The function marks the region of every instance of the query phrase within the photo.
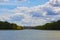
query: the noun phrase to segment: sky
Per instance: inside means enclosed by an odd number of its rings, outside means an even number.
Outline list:
[[[54,21],[60,20],[60,0],[0,0],[0,20],[3,21],[7,21],[12,23],[16,23],[17,25],[26,26],[31,26],[44,25],[44,24],[49,22]]]

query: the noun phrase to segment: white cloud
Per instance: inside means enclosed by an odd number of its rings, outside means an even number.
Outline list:
[[[21,1],[24,2],[28,0],[14,0],[19,2]]]
[[[50,4],[54,6],[58,6],[59,8],[60,4],[60,0],[51,0],[50,3]]]
[[[59,20],[60,16],[60,1],[58,0],[50,0],[50,1],[43,5],[40,5],[32,7],[18,7],[10,11],[15,13],[16,14],[12,14],[8,16],[1,16],[0,19],[4,20],[8,20],[8,21],[16,23],[20,25],[27,26],[31,26],[42,25],[48,22],[52,21]],[[17,0],[20,1],[25,1],[23,0]],[[5,17],[6,17],[6,18],[5,19]]]
[[[0,0],[0,4],[1,3],[9,2],[9,0]]]
[[[28,1],[26,0],[15,0],[18,1]]]
[[[28,0],[13,0],[12,1],[17,2],[24,2]],[[9,2],[10,0],[0,0],[1,3]]]

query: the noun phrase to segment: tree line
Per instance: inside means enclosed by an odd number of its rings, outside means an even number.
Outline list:
[[[18,30],[27,29],[33,29],[46,30],[60,30],[60,20],[52,22],[49,23],[45,23],[47,24],[41,26],[39,25],[40,26],[28,27],[18,26],[18,25],[14,23],[10,23],[6,21],[0,21],[0,29],[3,30],[12,30],[10,29],[14,30]]]
[[[18,26],[18,25],[14,23],[10,23],[6,21],[2,22],[4,21],[0,21],[0,29],[7,30],[12,30],[10,29],[15,30],[22,30],[24,28],[22,26]]]
[[[35,26],[35,29],[46,30],[60,30],[60,20],[56,21],[49,23],[44,24],[46,25],[39,26]]]

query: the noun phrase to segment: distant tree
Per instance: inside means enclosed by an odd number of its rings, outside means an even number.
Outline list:
[[[22,26],[18,26],[17,24],[6,22],[8,21],[2,22],[4,21],[0,21],[0,29],[10,29],[8,30],[13,29],[17,29],[18,30],[19,29],[20,30],[24,28]]]
[[[39,26],[34,27],[37,29],[39,29],[50,30],[60,30],[60,20],[57,20],[59,21],[48,23],[46,23],[45,25]]]

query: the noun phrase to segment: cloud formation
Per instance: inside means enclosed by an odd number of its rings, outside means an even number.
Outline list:
[[[22,1],[28,1],[26,0],[14,0],[19,2]]]
[[[0,0],[0,3],[4,3],[10,1],[8,0]]]
[[[48,22],[53,21],[60,20],[60,1],[58,0],[50,0],[50,1],[43,5],[40,5],[32,7],[19,7],[19,6],[16,8],[10,11],[12,12],[15,13],[8,16],[4,16],[4,15],[0,17],[1,20],[8,20],[6,21],[17,23],[18,25],[27,26],[31,26],[42,25]],[[24,0],[16,0],[19,1],[26,1]],[[5,19],[5,17],[6,17],[6,18]]]

